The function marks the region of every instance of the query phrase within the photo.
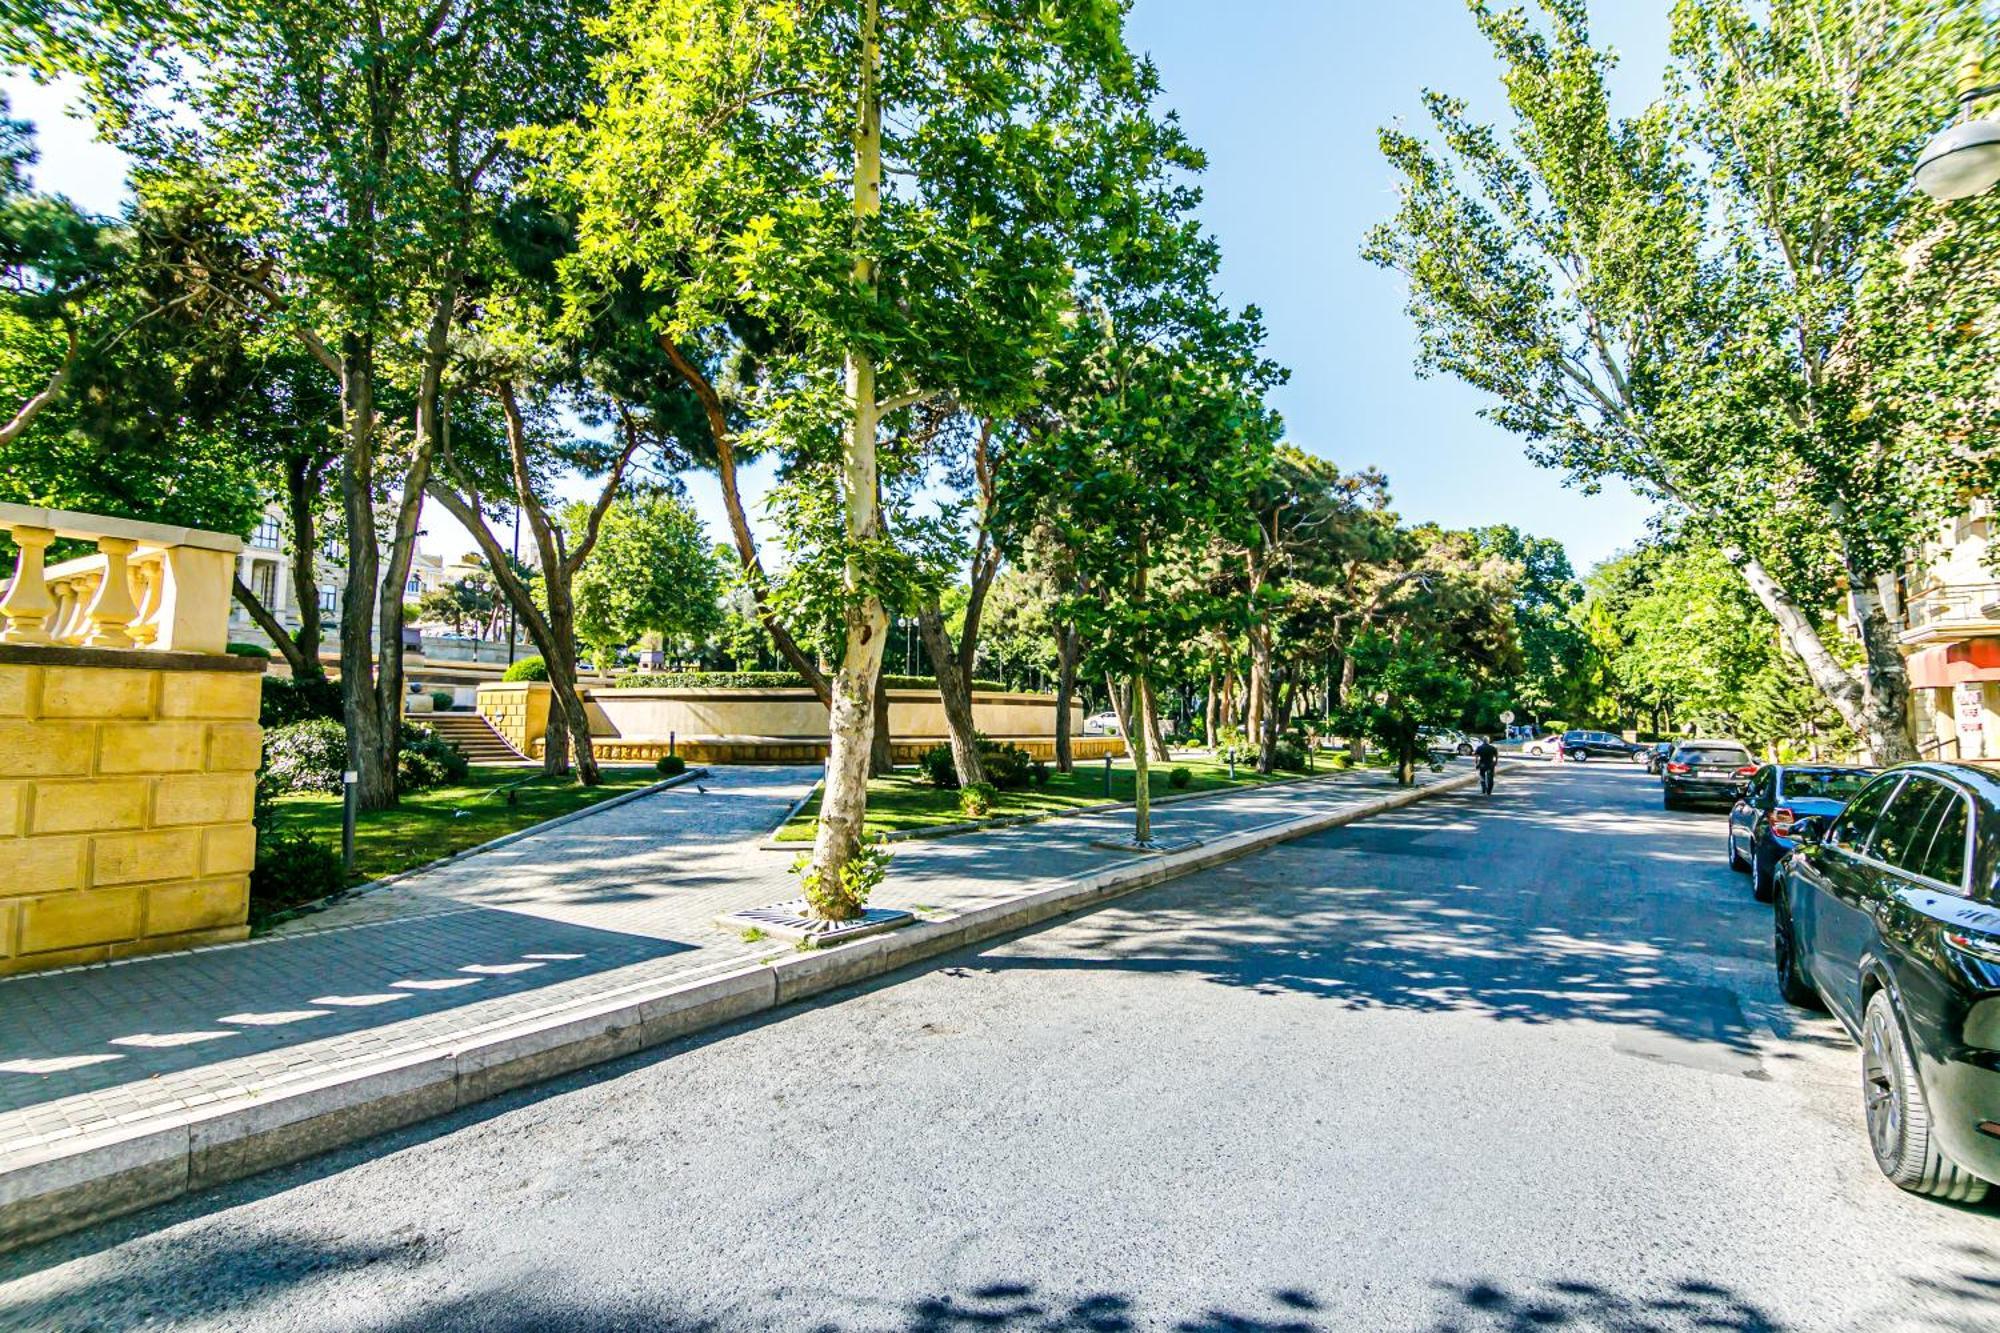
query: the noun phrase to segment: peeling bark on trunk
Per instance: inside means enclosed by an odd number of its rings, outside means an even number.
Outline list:
[[[849,594],[842,665],[834,681],[824,791],[808,880],[816,889],[812,910],[833,920],[859,916],[863,905],[841,890],[842,873],[860,849],[867,802],[868,769],[876,730],[877,691],[888,626],[887,615],[855,553],[873,545],[882,536],[876,437],[880,419],[873,351],[858,345],[847,352],[846,393],[850,415],[841,472],[849,555],[843,577]],[[857,239],[880,210],[882,114],[879,87],[879,8],[877,0],[862,0],[860,20],[861,75],[856,111],[853,201]],[[870,303],[878,296],[874,261],[857,253],[851,278],[857,298]]]
[[[969,686],[961,670],[959,657],[950,646],[940,609],[934,601],[919,612],[919,631],[936,670],[938,690],[946,719],[955,772],[961,787],[986,781],[977,743],[973,706]]]
[[[1911,761],[1920,757],[1908,731],[1908,674],[1880,599],[1857,579],[1849,593],[1849,612],[1859,628],[1867,664],[1861,672],[1850,671],[1831,654],[1812,619],[1756,558],[1737,546],[1724,546],[1724,554],[1736,566],[1757,599],[1778,622],[1785,643],[1803,665],[1810,680],[1870,748],[1873,762],[1884,765]]]
[[[891,722],[892,708],[889,690],[878,670],[874,699],[874,723],[869,755],[869,774],[870,778],[891,776],[895,770],[893,739]]]
[[[1164,740],[1164,732],[1155,695],[1149,680],[1141,678],[1140,718],[1145,728],[1147,745],[1150,754],[1164,763],[1172,757]]]
[[[1205,747],[1212,752],[1216,748],[1219,723],[1219,680],[1218,675],[1212,667],[1207,674],[1207,689],[1204,704],[1204,737]]]
[[[1055,754],[1057,770],[1066,774],[1075,771],[1071,727],[1071,701],[1076,691],[1078,668],[1077,632],[1073,624],[1064,623],[1057,627],[1058,665],[1056,697]]]

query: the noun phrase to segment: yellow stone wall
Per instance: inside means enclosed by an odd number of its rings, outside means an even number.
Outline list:
[[[261,751],[260,672],[228,669],[236,660],[209,658],[219,666],[177,671],[145,664],[146,653],[0,647],[0,975],[243,938],[247,932],[248,878],[256,850],[251,808]]]
[[[479,684],[476,694],[477,709],[515,750],[523,754],[533,753],[530,748],[531,739],[544,739],[552,696],[552,689],[545,682],[494,682]]]

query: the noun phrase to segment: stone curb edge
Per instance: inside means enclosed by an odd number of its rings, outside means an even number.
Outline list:
[[[1071,877],[1039,890],[823,951],[787,953],[705,976],[642,984],[459,1036],[450,1044],[409,1050],[274,1089],[266,1097],[185,1111],[23,1155],[0,1174],[0,1251],[39,1241],[465,1107],[493,1096],[665,1043],[707,1028],[873,978],[948,951],[1079,911],[1141,889],[1217,866],[1265,848],[1367,818],[1474,784],[1477,775],[1464,774],[1322,814],[1218,838],[1182,853],[1127,862]]]

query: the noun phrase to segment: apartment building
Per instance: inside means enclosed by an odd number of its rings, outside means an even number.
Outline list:
[[[1979,499],[1923,547],[1902,580],[1903,627],[1900,635],[1912,684],[1911,729],[1923,755],[1932,758],[2000,761],[2000,577],[1993,565],[2000,555],[1994,544],[1995,505],[1992,499]]]

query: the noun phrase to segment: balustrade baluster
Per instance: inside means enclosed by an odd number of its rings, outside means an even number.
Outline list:
[[[6,629],[0,632],[0,642],[23,644],[47,644],[51,637],[45,623],[56,607],[44,579],[45,552],[56,536],[51,528],[17,524],[8,530],[18,549],[15,573],[0,604],[0,613],[6,616]]]

